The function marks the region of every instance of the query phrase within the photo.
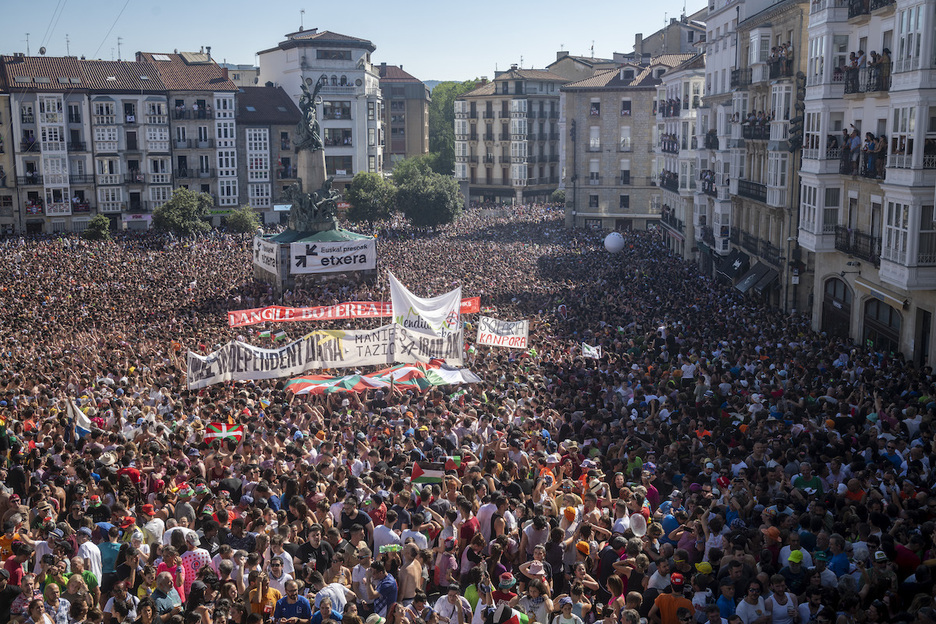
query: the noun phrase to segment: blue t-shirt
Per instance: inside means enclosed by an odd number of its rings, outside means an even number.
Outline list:
[[[835,573],[836,577],[840,578],[849,571],[850,564],[847,556],[844,552],[833,556],[828,564],[828,568]]]
[[[374,612],[382,617],[386,617],[389,606],[397,601],[398,591],[398,587],[394,578],[388,574],[381,581],[376,588],[378,595],[375,599],[373,605]]]
[[[312,618],[312,610],[311,605],[308,599],[302,596],[298,596],[295,603],[290,604],[286,596],[277,601],[274,610],[274,618],[291,618],[296,617],[302,619],[308,619]],[[339,615],[336,619],[340,620],[341,616]]]
[[[309,624],[320,624],[323,620],[322,611],[320,610],[315,613],[311,620]],[[336,611],[332,610],[329,619],[337,621],[342,621],[344,615]]]
[[[115,564],[118,553],[121,546],[120,542],[103,542],[98,545],[101,555],[102,574],[106,574],[115,572]]]
[[[717,599],[716,604],[718,607],[722,618],[727,619],[734,615],[736,611],[736,606],[734,600],[724,595],[722,595]]]

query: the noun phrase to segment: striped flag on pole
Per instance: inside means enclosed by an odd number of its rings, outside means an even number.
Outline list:
[[[431,464],[426,462],[422,462],[423,466],[420,466],[420,462],[414,463],[410,482],[422,484],[442,483],[444,475],[444,471],[436,468],[437,465]]]
[[[92,428],[92,424],[88,416],[82,412],[73,399],[69,399],[66,405],[67,417],[75,423],[75,431],[78,437],[83,437],[91,433]]]
[[[583,342],[581,346],[582,348],[582,354],[584,358],[600,359],[602,357],[602,353],[601,346],[593,347]]]
[[[280,331],[275,332],[272,337],[274,341],[284,340],[286,339],[286,335],[285,331],[280,330]]]

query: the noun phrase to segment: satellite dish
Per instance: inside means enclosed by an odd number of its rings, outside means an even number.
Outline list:
[[[40,55],[45,55],[46,53],[46,49],[43,45],[43,47],[40,47],[39,52]]]

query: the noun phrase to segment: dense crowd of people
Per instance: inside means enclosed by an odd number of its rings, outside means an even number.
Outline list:
[[[141,234],[113,242],[10,239],[1,244],[0,300],[6,313],[2,334],[0,545],[0,623],[59,624],[532,624],[833,624],[936,623],[932,569],[936,562],[933,417],[936,399],[932,369],[813,333],[806,318],[786,316],[698,274],[694,265],[673,257],[655,232],[623,232],[626,246],[618,255],[604,251],[601,232],[564,228],[562,210],[532,204],[514,212],[470,210],[452,225],[420,232],[397,221],[377,227],[380,276],[374,283],[328,281],[274,298],[269,286],[252,280],[250,241],[216,232],[188,242]],[[461,284],[464,296],[479,296],[486,314],[507,320],[530,319],[532,349],[520,350],[474,345],[472,316],[465,316],[466,365],[484,381],[475,385],[296,397],[284,390],[285,379],[218,385],[191,391],[185,387],[185,356],[236,338],[259,345],[266,326],[228,328],[225,312],[275,303],[299,306],[388,299],[387,270],[419,295],[437,295]],[[209,423],[243,425],[243,438],[206,442]],[[412,481],[413,465],[438,466],[444,477],[425,484]],[[382,320],[322,322],[333,328],[376,326]],[[90,432],[76,427],[75,406],[91,420]],[[582,343],[601,348],[601,359],[583,358]],[[275,325],[298,338],[309,325]]]

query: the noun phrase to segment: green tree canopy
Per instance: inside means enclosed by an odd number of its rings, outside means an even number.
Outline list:
[[[110,230],[111,224],[110,220],[106,215],[100,214],[92,218],[89,222],[88,227],[84,233],[84,237],[89,240],[111,240],[111,235]]]
[[[566,196],[565,189],[557,189],[550,195],[550,202],[557,204],[565,204],[565,198]]]
[[[361,172],[355,175],[345,194],[345,198],[351,205],[346,215],[350,222],[372,222],[389,218],[394,206],[394,197],[396,189],[393,183],[377,173]]]
[[[414,226],[423,227],[440,225],[454,221],[461,212],[463,200],[458,184],[451,176],[430,172],[424,175],[414,176],[397,189],[397,208],[403,211],[406,217]]]
[[[184,188],[179,188],[174,191],[171,199],[166,203],[156,208],[153,214],[153,224],[156,229],[171,232],[179,236],[188,236],[209,230],[211,226],[204,220],[210,216],[210,209],[215,204],[211,195],[207,193],[200,193]]]
[[[455,161],[454,142],[454,100],[458,97],[477,87],[480,82],[476,79],[463,82],[449,81],[441,82],[432,89],[432,98],[429,109],[429,151],[436,156],[433,166],[433,170],[443,175],[453,175]]]
[[[232,231],[238,233],[252,233],[256,231],[261,224],[259,216],[249,205],[244,205],[239,207],[226,216],[226,221],[227,227]]]
[[[392,173],[392,179],[397,188],[401,187],[412,180],[419,179],[427,175],[433,171],[431,164],[433,160],[433,154],[426,154],[424,155],[411,157],[397,163],[394,167]]]

